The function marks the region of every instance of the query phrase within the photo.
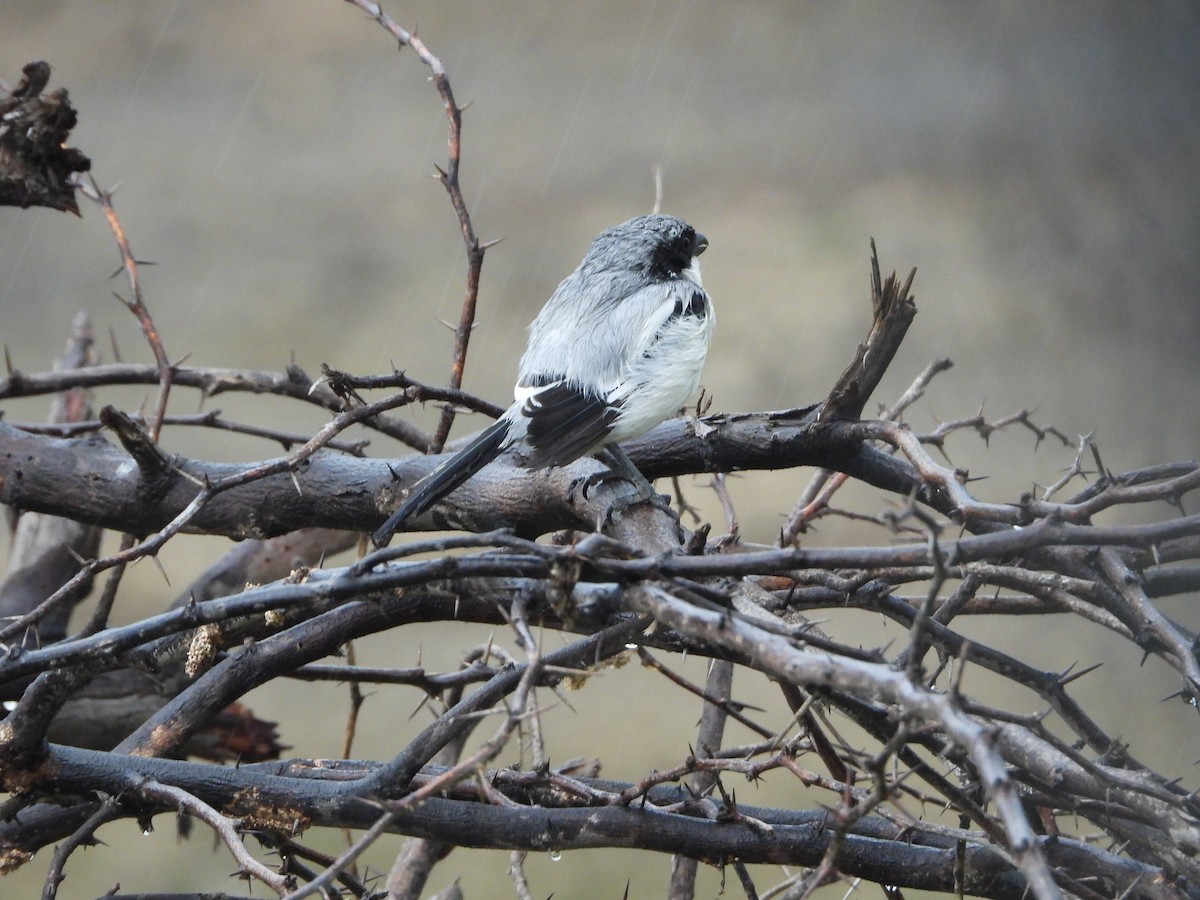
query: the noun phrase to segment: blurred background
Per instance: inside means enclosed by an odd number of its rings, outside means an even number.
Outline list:
[[[444,62],[464,114],[462,184],[481,240],[504,239],[487,254],[465,388],[506,404],[528,321],[601,229],[651,209],[661,168],[664,210],[684,217],[711,239],[703,271],[720,316],[704,381],[716,411],[782,408],[821,400],[869,327],[868,238],[875,237],[884,270],[919,268],[914,290],[921,313],[876,400],[890,404],[933,357],[956,361],[907,417],[919,429],[978,411],[998,417],[1027,407],[1072,439],[1094,430],[1106,465],[1115,471],[1195,456],[1200,445],[1200,302],[1200,9],[1194,3],[986,3],[534,2],[519,5],[396,1],[385,8]],[[115,204],[143,269],[145,295],[170,357],[198,365],[277,370],[294,361],[315,377],[322,362],[363,374],[399,368],[433,384],[445,379],[466,269],[457,223],[432,168],[446,159],[446,117],[425,68],[354,7],[332,0],[44,2],[0,5],[0,77],[15,85],[23,63],[45,58],[81,113],[73,138],[102,188],[120,185]],[[105,360],[151,361],[133,318],[112,296],[118,254],[102,215],[81,198],[82,219],[46,210],[0,209],[0,339],[21,371],[47,370],[81,308],[91,313]],[[979,637],[1046,668],[1106,661],[1075,693],[1145,760],[1194,780],[1195,719],[1157,701],[1177,686],[1172,673],[1074,619],[990,624]],[[609,777],[633,779],[684,758],[699,708],[660,709],[662,678],[630,667],[604,675],[614,690],[587,692],[547,714],[554,760],[599,752]],[[231,890],[228,856],[200,848],[207,835],[178,848],[164,816],[157,833],[143,838],[128,821],[99,834],[111,845],[147,847],[143,855],[95,848],[72,858],[60,898],[90,897],[120,882],[124,890]],[[615,897],[661,894],[667,863],[650,855],[592,852],[529,859],[537,895]],[[948,445],[953,461],[989,477],[976,492],[994,501],[1055,480],[1075,451],[1015,430],[983,441],[964,433]],[[274,685],[249,697],[260,717],[277,720],[296,756],[337,755],[346,688]],[[125,621],[158,609],[228,545],[220,539],[184,538],[162,554],[169,585],[151,564],[133,567],[118,614]],[[747,539],[770,541],[811,473],[798,471],[730,480]],[[363,646],[363,663],[450,667],[487,633],[442,625]],[[385,758],[428,717],[413,692],[387,688],[368,698],[356,754]],[[436,872],[430,892],[460,876],[467,898],[511,897],[506,854],[457,852]],[[289,401],[224,395],[207,404],[232,417],[310,433],[324,417]],[[257,461],[279,451],[258,441],[177,430],[165,433],[168,448],[211,459]],[[836,638],[870,644],[898,636],[873,617],[849,614],[826,625]],[[819,803],[777,779],[765,789],[738,785],[742,803]],[[881,539],[830,521],[805,539],[811,545]],[[49,852],[7,880],[21,897],[36,894]],[[721,532],[725,526],[703,478],[687,489]],[[6,403],[8,421],[41,420],[49,402]],[[106,390],[100,400],[136,409],[152,390]],[[1184,598],[1163,603],[1164,611],[1197,628],[1200,619]],[[737,693],[778,711],[772,690],[745,683]],[[196,411],[197,394],[176,388],[171,412]],[[385,870],[399,839],[388,839],[367,860]],[[704,870],[701,897],[719,893],[719,874]],[[375,436],[375,455],[407,452]],[[1007,698],[1015,710],[1034,711],[1035,698]],[[671,661],[700,679],[704,666]],[[760,889],[781,875],[757,871]],[[434,409],[408,413],[428,425]],[[480,427],[463,417],[456,435]]]

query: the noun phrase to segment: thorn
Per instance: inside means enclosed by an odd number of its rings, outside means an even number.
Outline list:
[[[416,707],[412,711],[407,718],[409,720],[416,716],[419,711],[427,705],[430,700],[431,695],[427,693],[422,696],[422,698]]]
[[[1076,663],[1072,663],[1072,666],[1058,676],[1058,681],[1060,686],[1064,686],[1092,672],[1101,667],[1104,663],[1096,663],[1071,675],[1067,674]]]
[[[295,472],[290,470],[289,474],[291,479],[294,486],[297,491],[298,495],[303,496],[303,492]]]
[[[5,364],[7,373],[11,376],[13,374],[14,370],[10,353],[10,349],[6,343],[4,349]]]
[[[172,585],[171,584],[170,580],[161,561],[156,553],[151,553],[150,557],[161,574],[168,586]]]
[[[445,320],[440,318],[436,318],[437,321],[451,331],[457,331],[458,326]],[[475,328],[479,326],[480,322],[476,321],[471,324],[470,329],[473,332]]]
[[[482,251],[486,251],[497,245],[503,241],[505,237],[501,237],[481,243],[478,248]]]
[[[945,448],[944,440],[939,440],[932,442],[938,451],[943,460],[948,464],[952,466],[955,464]]]
[[[199,476],[193,474],[177,466],[174,469],[175,473],[203,489],[207,489],[210,485],[207,475]]]

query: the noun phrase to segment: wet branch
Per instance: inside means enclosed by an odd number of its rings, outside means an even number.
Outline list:
[[[432,80],[443,102],[448,121],[448,154],[446,168],[436,167],[437,176],[446,191],[459,223],[467,259],[467,277],[459,323],[456,327],[449,386],[453,391],[461,388],[469,343],[474,324],[482,266],[487,246],[478,240],[459,182],[461,156],[462,108],[456,102],[449,78],[442,63],[415,34],[401,27],[376,4],[365,0],[347,0],[369,14],[396,39],[400,47],[410,46],[432,73]],[[454,407],[446,405],[431,444],[432,453],[440,451],[447,439],[454,417]]]

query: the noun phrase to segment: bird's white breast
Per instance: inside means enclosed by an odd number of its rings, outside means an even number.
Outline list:
[[[672,317],[643,336],[643,351],[630,357],[621,383],[609,395],[608,400],[623,407],[608,438],[610,442],[619,442],[639,435],[677,414],[698,387],[715,321],[715,314],[711,301],[704,295],[704,316],[690,315]],[[680,279],[678,293],[686,304],[696,291],[698,279]]]

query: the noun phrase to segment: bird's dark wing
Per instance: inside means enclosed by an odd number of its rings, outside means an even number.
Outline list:
[[[522,461],[523,465],[534,468],[568,464],[596,449],[603,443],[620,411],[618,407],[610,406],[604,397],[566,381],[555,381],[537,389],[528,395],[521,407],[521,415],[526,421],[525,442],[531,450]]]

